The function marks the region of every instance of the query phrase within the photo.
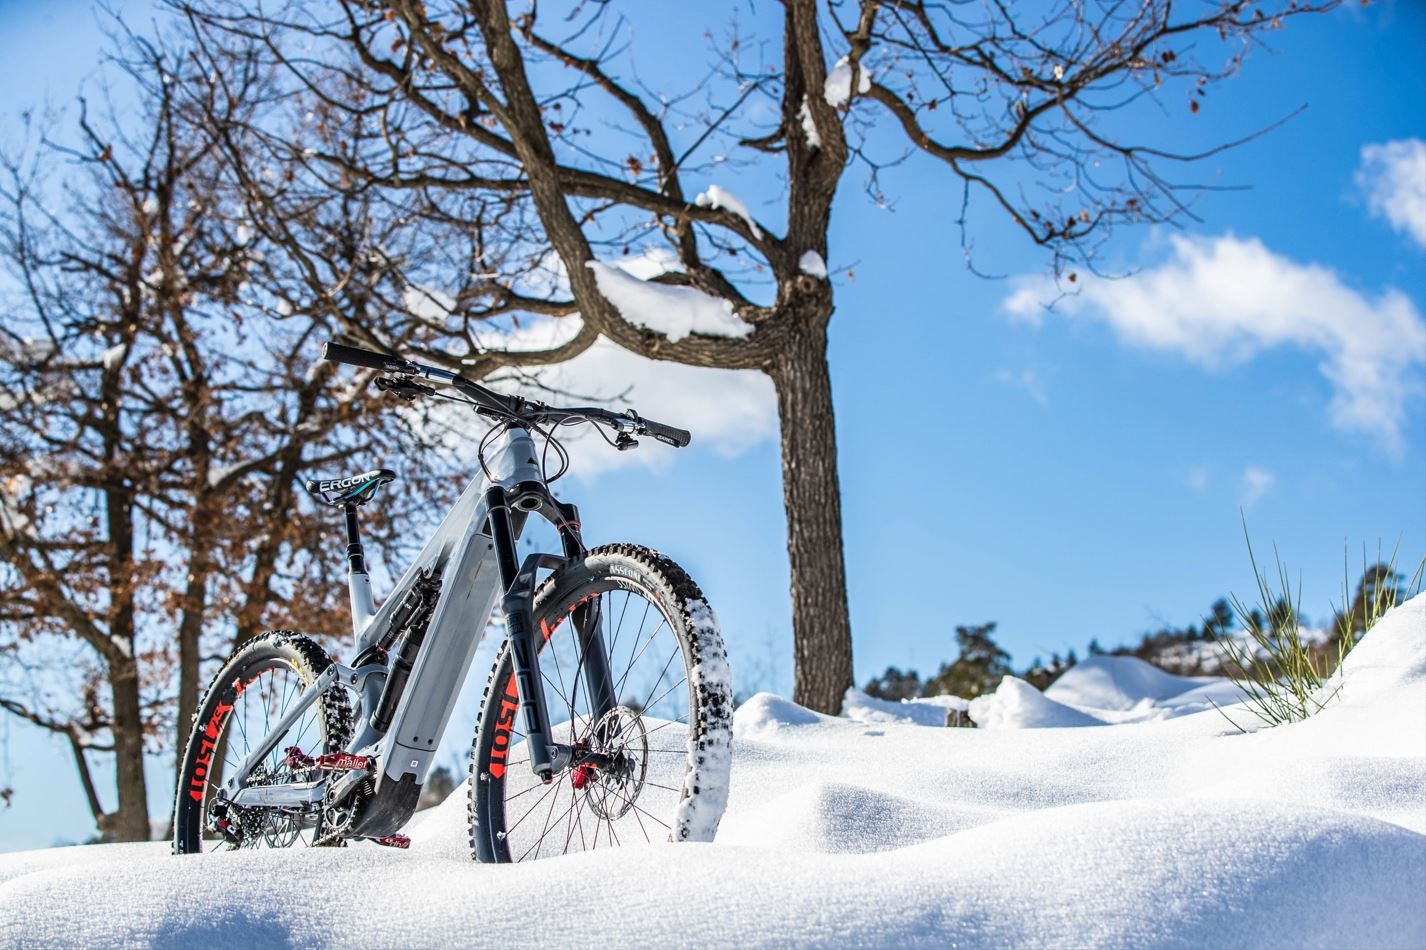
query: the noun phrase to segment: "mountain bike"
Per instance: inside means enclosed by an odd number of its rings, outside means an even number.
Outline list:
[[[496,862],[520,861],[638,841],[711,841],[726,803],[730,763],[732,694],[725,652],[715,616],[695,583],[673,561],[648,548],[623,543],[585,549],[576,506],[554,498],[549,486],[570,464],[555,430],[569,425],[592,424],[616,449],[629,450],[645,435],[677,448],[688,445],[690,433],[636,415],[589,407],[563,409],[499,393],[440,368],[346,345],[326,343],[322,358],[377,371],[375,386],[406,400],[440,398],[469,405],[489,426],[472,450],[480,469],[379,608],[375,606],[357,515],[397,475],[386,469],[305,484],[313,497],[343,513],[354,651],[348,663],[331,658],[314,639],[292,631],[272,631],[240,646],[213,680],[195,714],[176,789],[174,853],[316,845],[338,846],[357,839],[405,848],[401,830],[413,814],[482,635],[493,619],[505,627],[476,725],[470,771],[470,838],[475,859]],[[517,557],[517,543],[532,515],[552,524],[563,550]],[[561,467],[551,475],[544,464],[552,448]]]

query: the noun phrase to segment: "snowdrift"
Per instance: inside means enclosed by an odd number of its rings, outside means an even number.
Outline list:
[[[1170,683],[1130,666],[1098,663],[1047,696],[1013,680],[985,706],[1019,728],[946,729],[895,720],[896,703],[873,719],[821,716],[773,696],[757,696],[738,710],[732,795],[717,842],[711,845],[629,847],[509,867],[475,866],[465,850],[465,791],[418,819],[407,853],[360,845],[345,849],[169,858],[161,845],[100,846],[0,856],[0,944],[9,946],[148,945],[163,947],[381,944],[395,946],[584,945],[596,934],[617,945],[858,946],[1426,946],[1426,597],[1394,611],[1369,633],[1341,670],[1330,707],[1304,723],[1240,734],[1215,710],[1175,701],[1215,683]],[[1065,712],[1106,724],[1110,713],[1138,718],[1101,728],[1061,728]],[[527,894],[549,895],[536,920],[529,917]]]
[[[1220,677],[1187,677],[1170,674],[1134,657],[1093,656],[1066,671],[1044,693],[1013,675],[1005,677],[994,693],[968,701],[957,697],[941,696],[894,702],[878,699],[854,689],[847,691],[843,715],[865,722],[907,722],[925,725],[945,725],[948,709],[966,710],[978,727],[996,729],[1095,726],[1172,718],[1239,703],[1244,695],[1230,680]]]

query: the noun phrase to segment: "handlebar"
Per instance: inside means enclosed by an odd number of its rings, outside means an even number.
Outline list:
[[[685,447],[691,442],[691,433],[687,430],[669,426],[650,420],[642,420],[644,424],[644,431],[659,441],[677,447]]]
[[[684,447],[691,443],[691,432],[641,417],[631,411],[622,414],[595,407],[560,409],[529,401],[517,396],[506,396],[466,379],[458,374],[391,355],[328,341],[323,346],[321,359],[371,369],[404,377],[419,376],[454,386],[475,403],[478,410],[490,415],[532,422],[560,422],[571,419],[588,419],[606,424],[620,433],[619,448],[632,447],[635,443],[623,441],[628,433],[647,435],[673,447]],[[417,386],[408,398],[428,389]]]
[[[416,365],[398,357],[328,341],[323,344],[321,359],[380,371],[401,372]]]

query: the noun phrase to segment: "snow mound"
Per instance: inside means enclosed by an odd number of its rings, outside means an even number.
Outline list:
[[[471,860],[469,808],[470,804],[470,784],[466,779],[441,803],[418,813],[403,831],[411,838],[411,851],[458,860]]]
[[[1024,680],[1006,675],[995,692],[970,700],[969,713],[971,719],[983,728],[995,729],[1058,728],[1103,725],[1105,721],[1049,698]]]
[[[770,693],[760,692],[751,697],[737,709],[734,715],[734,734],[739,737],[772,733],[784,727],[815,725],[832,719]]]
[[[719,844],[756,846],[793,852],[842,853],[869,853],[887,851],[918,844],[980,824],[984,820],[980,813],[960,813],[945,806],[913,800],[851,784],[814,782],[801,786],[725,824],[720,832]]]
[[[1426,592],[1394,608],[1381,618],[1347,655],[1335,680],[1347,690],[1367,696],[1402,687],[1409,687],[1426,682]]]
[[[964,928],[951,929],[964,945],[1339,947],[1421,946],[1426,937],[1426,837],[1371,818],[1255,801],[1169,803],[1131,800],[1093,803],[1046,810],[988,825],[910,851],[918,858],[936,856],[941,866],[971,878],[973,891],[948,910]],[[1012,906],[1016,920],[1004,918]]]
[[[1136,657],[1093,656],[1070,668],[1044,691],[1045,696],[1062,704],[1108,710],[1130,710],[1146,698],[1157,701],[1167,700],[1221,679],[1214,677],[1184,677],[1165,672]]]
[[[940,696],[898,701],[878,699],[852,687],[845,695],[842,715],[847,718],[866,723],[908,722],[926,726],[946,726],[949,710],[964,710],[968,708],[968,701],[955,696]]]

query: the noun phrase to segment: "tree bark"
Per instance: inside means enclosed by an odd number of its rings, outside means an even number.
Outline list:
[[[211,551],[214,541],[211,523],[218,516],[200,499],[191,512],[191,560],[183,597],[178,635],[179,647],[179,670],[175,736],[177,754],[175,768],[181,768],[182,751],[186,745],[193,715],[197,707],[201,658],[201,635],[207,615],[207,587],[213,564]],[[206,464],[202,469],[206,478]]]
[[[794,701],[817,712],[839,715],[846,690],[853,685],[851,633],[847,601],[833,405],[826,349],[827,315],[802,322],[789,334],[769,371],[776,388],[780,419],[784,493],[791,578],[794,651]]]
[[[143,755],[143,726],[140,703],[139,672],[135,661],[127,659],[110,661],[109,681],[113,695],[113,728],[118,806],[110,819],[108,830],[115,841],[142,841],[150,839],[150,832]]]

